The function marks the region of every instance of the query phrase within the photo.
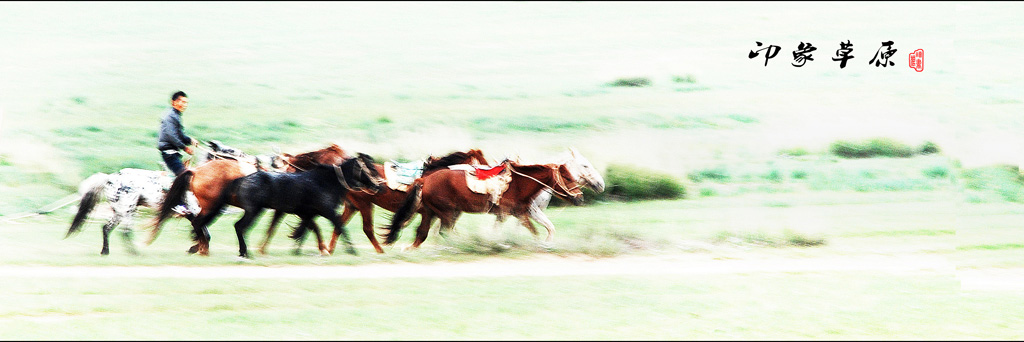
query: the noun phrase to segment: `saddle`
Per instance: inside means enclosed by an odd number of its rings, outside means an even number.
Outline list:
[[[501,194],[506,191],[511,181],[511,169],[507,167],[507,163],[502,163],[495,166],[482,166],[463,164],[449,166],[449,169],[465,171],[466,177],[466,182],[468,187],[472,192],[490,195],[491,202],[496,205],[500,199]]]
[[[393,161],[388,161],[384,163],[384,176],[388,187],[395,191],[407,192],[414,180],[422,176],[424,161],[416,161],[405,163],[400,163]]]

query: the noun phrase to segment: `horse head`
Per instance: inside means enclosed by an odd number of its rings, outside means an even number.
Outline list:
[[[579,190],[580,186],[578,183],[577,179],[566,164],[558,164],[552,167],[552,177],[553,183],[552,187],[555,191],[551,192],[561,198],[568,201],[576,206],[582,205],[584,200],[582,191]]]
[[[602,176],[592,164],[574,148],[570,147],[569,150],[569,158],[564,164],[572,174],[574,178],[582,181],[585,185],[598,192],[603,192],[605,188],[605,183]]]
[[[342,163],[343,166],[348,165],[347,170],[347,174],[344,176],[350,185],[354,185],[353,189],[358,189],[366,192],[370,194],[375,194],[380,191],[385,181],[379,174],[375,165],[373,158],[363,153],[359,153],[355,158],[351,158]]]
[[[465,153],[467,153],[471,159],[471,164],[473,160],[478,165],[490,165],[484,156],[482,151],[478,149],[471,149]]]

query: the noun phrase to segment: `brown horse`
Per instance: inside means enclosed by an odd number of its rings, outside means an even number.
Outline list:
[[[501,164],[510,169],[511,179],[506,190],[502,193],[497,206],[493,205],[490,195],[473,192],[468,186],[466,171],[461,170],[443,169],[417,180],[386,228],[385,244],[391,245],[397,240],[400,231],[415,211],[421,213],[421,222],[414,242],[410,248],[417,248],[426,238],[435,217],[441,219],[441,230],[451,230],[462,212],[479,213],[514,213],[527,210],[536,196],[545,189],[551,190],[553,194],[575,205],[583,205],[583,196],[575,179],[565,164],[546,164],[520,165],[509,160]]]
[[[364,232],[378,253],[385,253],[374,234],[373,217],[374,204],[384,209],[393,212],[397,211],[402,201],[407,196],[406,192],[394,190],[386,186],[374,194],[360,191],[354,191],[348,192],[347,197],[341,217],[343,227],[353,216],[357,212],[361,215]],[[443,157],[437,157],[429,156],[424,163],[422,177],[428,175],[452,165],[461,164],[489,165],[481,150],[477,149],[471,149],[465,152],[460,151],[451,153]],[[328,248],[328,253],[333,253],[339,237],[342,232],[336,228]],[[267,234],[259,249],[260,253],[266,254],[266,249],[273,234],[273,230],[268,229]],[[375,164],[378,174],[384,177],[385,173],[383,164]],[[297,231],[292,234],[293,239],[300,240],[305,231]]]
[[[183,202],[186,191],[190,190],[194,194],[201,209],[199,215],[208,215],[211,204],[216,200],[218,196],[231,181],[256,172],[256,168],[246,162],[222,159],[209,162],[187,171],[176,177],[166,198],[160,207],[152,232],[147,244],[151,244],[159,234],[162,222],[172,214],[172,208]],[[348,154],[334,143],[327,148],[294,156],[284,153],[279,159],[287,165],[278,165],[275,160],[271,169],[293,171],[312,167],[316,163],[337,165],[345,160]],[[189,249],[190,254],[197,252],[201,255],[209,255],[209,233],[206,227],[193,225],[193,239],[196,244]],[[273,229],[285,213],[275,212],[274,216],[269,229]],[[234,205],[234,198],[227,203]]]

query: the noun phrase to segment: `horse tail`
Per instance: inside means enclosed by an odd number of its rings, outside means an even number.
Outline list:
[[[397,241],[400,231],[404,226],[412,217],[419,205],[420,201],[423,183],[417,181],[409,192],[407,196],[402,202],[398,210],[394,214],[391,222],[385,229],[387,232],[384,242],[385,245],[390,245]]]
[[[158,214],[153,225],[153,238],[159,233],[162,224],[166,219],[172,215],[174,207],[185,203],[185,195],[190,186],[191,180],[194,175],[193,170],[187,170],[176,177],[173,182],[158,210]]]
[[[299,240],[304,237],[305,234],[308,229],[306,225],[300,223],[299,225],[295,226],[292,227],[292,231],[288,237],[294,240]]]
[[[216,200],[209,206],[209,210],[205,215],[201,215],[195,219],[197,223],[192,226],[197,227],[202,227],[211,224],[221,213],[228,203],[230,199],[235,193],[244,179],[244,177],[233,180],[227,184],[218,196]]]
[[[79,204],[79,208],[65,237],[65,239],[80,231],[84,222],[88,215],[93,209],[100,199],[101,192],[105,186],[109,175],[102,173],[96,173],[85,180],[80,187],[79,192],[83,194]]]

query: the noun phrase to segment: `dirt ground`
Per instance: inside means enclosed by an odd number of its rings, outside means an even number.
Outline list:
[[[959,269],[946,258],[938,256],[861,255],[802,258],[769,257],[753,259],[717,259],[700,255],[678,254],[650,256],[625,256],[610,258],[540,256],[523,259],[510,259],[494,258],[470,262],[402,263],[347,266],[261,266],[249,265],[210,267],[164,266],[74,266],[70,267],[34,266],[0,266],[0,278],[15,277],[184,278],[256,278],[333,279],[383,278],[430,278],[542,276],[611,275],[678,275],[858,271],[890,272],[897,274],[947,274],[958,278],[964,290],[1024,290],[1024,269]]]

